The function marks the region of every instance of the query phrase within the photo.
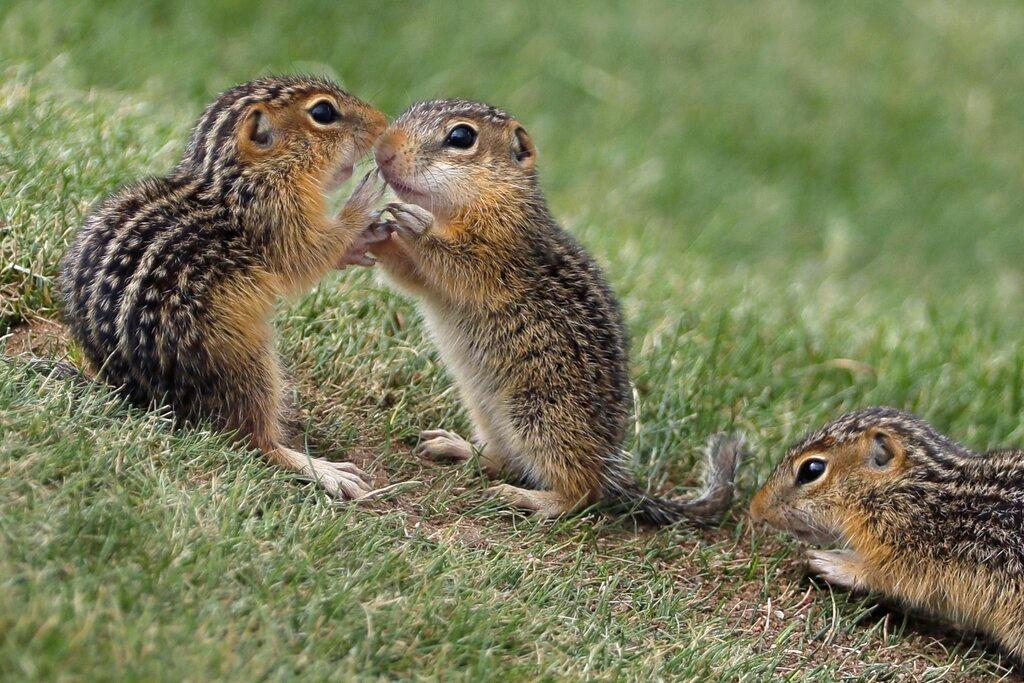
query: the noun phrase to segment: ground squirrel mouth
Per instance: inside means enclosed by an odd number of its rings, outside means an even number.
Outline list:
[[[786,509],[767,524],[773,528],[788,534],[801,543],[823,549],[832,547],[841,549],[848,546],[848,542],[841,530],[814,520],[807,514],[793,509]]]
[[[800,542],[821,549],[843,549],[848,547],[848,543],[842,538],[840,534],[824,529],[809,525],[805,527],[792,527],[787,531]]]
[[[409,196],[415,196],[422,197],[426,196],[425,193],[416,190],[405,183],[397,179],[390,173],[382,169],[381,170],[382,174],[388,185],[392,187],[399,195],[404,197]]]

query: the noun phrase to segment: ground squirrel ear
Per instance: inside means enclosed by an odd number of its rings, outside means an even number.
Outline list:
[[[249,140],[255,144],[258,148],[263,149],[269,148],[273,141],[273,133],[270,121],[268,115],[262,110],[258,108],[253,108],[250,113],[247,121],[245,127],[246,134]]]
[[[883,431],[878,431],[873,434],[869,445],[868,460],[869,464],[877,468],[883,468],[890,464],[894,457],[894,449],[890,436]]]
[[[531,168],[534,166],[536,157],[536,149],[528,133],[522,126],[517,123],[513,122],[513,133],[512,148],[515,161],[521,166],[525,168]]]

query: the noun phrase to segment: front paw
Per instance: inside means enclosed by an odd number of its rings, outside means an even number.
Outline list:
[[[867,585],[858,556],[851,550],[836,550],[828,551],[811,549],[807,551],[807,564],[810,571],[832,585],[852,591],[867,591]]]
[[[403,237],[415,239],[431,228],[434,222],[434,217],[431,212],[417,205],[399,202],[391,202],[384,208],[383,213],[390,215],[393,220],[389,221],[394,224],[396,232]]]
[[[350,249],[341,257],[337,267],[342,269],[349,265],[371,266],[375,264],[375,260],[368,252],[374,246],[388,240],[395,230],[395,226],[393,222],[380,219],[378,214],[378,218],[359,233]]]
[[[375,168],[363,176],[342,209],[341,218],[343,222],[361,227],[370,225],[379,218],[380,212],[373,208],[383,198],[386,187]]]

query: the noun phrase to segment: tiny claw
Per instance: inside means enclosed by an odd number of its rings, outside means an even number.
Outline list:
[[[377,262],[371,255],[367,253],[367,246],[359,248],[355,247],[351,249],[341,257],[336,266],[337,269],[342,270],[351,265],[366,266],[372,266]]]
[[[417,205],[398,202],[393,202],[386,205],[382,213],[392,215],[397,231],[407,236],[414,237],[421,235],[433,225],[434,217],[431,212]]]
[[[370,245],[385,241],[398,229],[393,221],[385,220],[377,220],[369,225],[363,232],[364,243]]]
[[[380,219],[380,212],[374,212],[378,215],[370,224],[359,233],[347,253],[343,255],[337,265],[340,270],[349,265],[372,266],[376,263],[375,259],[366,252],[375,245],[381,243],[390,238],[396,228],[394,222]]]

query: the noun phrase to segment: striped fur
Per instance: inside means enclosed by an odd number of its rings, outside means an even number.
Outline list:
[[[992,636],[1017,659],[1024,657],[1024,496],[1024,450],[1000,450],[978,453],[942,434],[920,418],[889,408],[871,408],[846,414],[796,443],[752,501],[751,515],[805,540],[821,544],[846,546],[847,551],[811,551],[812,568],[848,587],[875,592],[963,627],[980,630]],[[809,457],[827,461],[826,473],[813,482],[797,484],[794,477]],[[880,466],[874,458],[879,448],[893,459]]]
[[[269,322],[274,303],[283,296],[301,292],[337,264],[372,218],[371,206],[355,206],[337,220],[326,215],[324,197],[331,178],[366,153],[385,125],[383,115],[328,81],[304,77],[271,77],[230,88],[209,105],[193,128],[182,161],[165,177],[146,179],[120,189],[91,211],[62,261],[61,284],[65,299],[65,315],[72,333],[100,378],[119,388],[139,406],[169,405],[179,421],[211,420],[220,428],[237,431],[279,463],[296,457],[282,455],[282,379]],[[343,123],[332,127],[314,125],[304,107],[317,98],[328,98],[345,116]],[[258,120],[274,135],[266,148],[257,148],[252,134]]]
[[[550,215],[534,169],[536,151],[522,126],[510,115],[490,105],[462,100],[441,100],[414,105],[399,117],[382,137],[375,152],[382,173],[402,199],[418,206],[398,208],[399,233],[378,255],[384,271],[395,286],[416,296],[433,338],[457,382],[477,432],[473,445],[441,429],[424,433],[419,452],[429,457],[465,459],[476,449],[486,470],[525,481],[531,488],[500,485],[495,490],[520,507],[555,516],[599,502],[654,524],[715,520],[731,501],[733,478],[740,451],[736,444],[716,444],[706,494],[695,501],[677,502],[649,496],[633,481],[623,443],[632,414],[627,341],[619,303],[595,259]],[[470,125],[478,134],[472,149],[454,149],[443,140],[456,125]],[[422,216],[431,226],[420,234],[402,227],[402,216]]]

